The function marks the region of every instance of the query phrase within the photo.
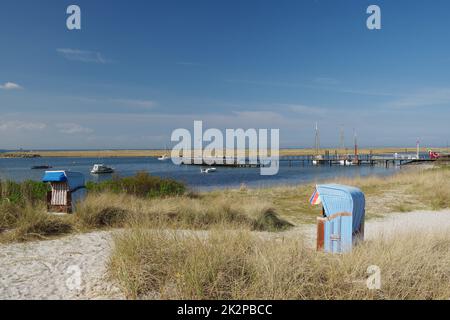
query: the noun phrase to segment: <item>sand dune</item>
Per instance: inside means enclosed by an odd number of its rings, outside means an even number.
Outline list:
[[[0,246],[0,299],[120,299],[124,298],[118,288],[106,278],[106,267],[112,247],[112,231],[103,231],[76,235],[54,240],[25,243],[9,244]],[[440,230],[450,230],[450,209],[436,212],[428,211],[421,211],[406,213],[391,214],[382,219],[371,220],[366,223],[366,239],[374,239],[412,231],[432,232]],[[306,235],[312,243],[315,239],[315,227],[310,224],[281,233],[271,234],[277,238],[282,237],[299,236],[300,233]]]

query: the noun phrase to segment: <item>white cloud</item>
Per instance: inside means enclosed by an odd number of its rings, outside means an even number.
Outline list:
[[[115,98],[102,98],[80,97],[70,97],[77,100],[83,103],[94,104],[101,104],[110,106],[112,103],[116,106],[122,107],[124,106],[129,107],[133,107],[141,109],[153,109],[158,103],[152,100],[142,99]]]
[[[84,50],[65,48],[59,48],[55,50],[61,55],[68,60],[72,61],[76,61],[88,63],[94,63],[103,64],[112,63],[112,60],[107,59],[103,57],[103,55],[99,52]]]
[[[57,125],[57,127],[61,130],[58,130],[62,133],[67,134],[88,134],[93,132],[93,130],[89,128],[81,126],[81,125],[74,123],[62,123]]]
[[[0,84],[0,89],[7,90],[19,90],[24,88],[19,85],[15,83],[11,82],[6,82],[5,84],[1,85]]]
[[[285,105],[290,111],[304,115],[320,116],[325,114],[326,112],[323,108],[310,106],[304,105]]]
[[[13,130],[20,131],[31,131],[42,130],[46,128],[48,126],[44,123],[36,122],[13,121],[7,121],[5,122],[0,122],[0,131],[9,131]]]
[[[116,103],[121,104],[142,108],[149,109],[153,108],[156,104],[154,101],[148,100],[127,99],[126,99],[113,99],[112,101]]]
[[[333,79],[317,78],[312,81],[312,83],[279,82],[275,81],[270,81],[229,79],[224,81],[231,83],[237,83],[256,86],[282,87],[289,88],[300,88],[326,91],[345,94],[350,94],[368,96],[378,96],[396,97],[400,96],[396,93],[380,91],[374,90],[376,91],[369,90],[355,89],[337,86],[340,82],[333,83]]]
[[[388,102],[386,106],[392,107],[401,108],[433,106],[434,105],[445,105],[450,104],[450,88],[434,88],[430,89],[427,89],[414,93],[408,95],[392,101]]]

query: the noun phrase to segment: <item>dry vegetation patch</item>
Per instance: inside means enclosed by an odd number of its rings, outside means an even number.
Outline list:
[[[36,238],[46,238],[52,235],[59,235],[75,231],[88,231],[104,228],[118,228],[140,226],[155,228],[207,229],[217,226],[225,226],[229,229],[242,228],[259,231],[282,231],[294,225],[313,224],[321,213],[319,207],[310,206],[308,200],[314,189],[314,184],[253,189],[245,188],[216,191],[198,194],[186,193],[179,195],[180,190],[177,183],[171,181],[161,184],[159,180],[140,174],[134,180],[129,178],[94,187],[87,198],[79,205],[75,214],[67,217],[56,217],[47,215],[43,202],[38,200],[46,191],[45,185],[29,182],[22,185],[8,182],[1,185],[0,202],[0,241],[21,241]],[[368,219],[385,215],[391,212],[406,212],[414,210],[438,210],[450,207],[450,169],[446,167],[424,170],[417,168],[403,170],[394,176],[345,179],[341,178],[331,181],[360,187],[366,195],[366,215]],[[145,193],[129,194],[143,183],[147,188]],[[150,186],[157,186],[159,197],[152,192]],[[125,188],[128,192],[120,192],[121,188]]]
[[[387,239],[368,240],[348,254],[334,255],[315,252],[306,246],[301,239],[286,239],[282,241],[267,241],[246,231],[213,230],[203,237],[193,233],[182,233],[143,229],[134,229],[115,237],[115,249],[110,262],[110,273],[117,279],[128,298],[197,299],[448,299],[450,295],[450,232],[426,235],[409,234]],[[367,267],[377,265],[381,271],[382,286],[380,290],[369,290],[366,285]]]

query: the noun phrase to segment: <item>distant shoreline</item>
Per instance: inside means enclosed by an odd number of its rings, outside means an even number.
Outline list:
[[[109,158],[124,157],[159,157],[169,152],[165,150],[145,150],[131,149],[129,150],[66,150],[60,151],[56,150],[42,151],[12,151],[0,153],[0,158],[24,158],[47,157],[93,157]],[[359,154],[383,154],[406,153],[416,153],[416,148],[395,148],[363,148],[358,151]],[[313,155],[317,152],[312,148],[299,149],[280,149],[280,156],[302,156]],[[324,154],[327,150],[331,154],[352,154],[355,152],[350,148],[345,150],[329,148],[324,148],[320,150],[320,154]],[[421,148],[420,152],[427,152],[429,148]],[[433,151],[440,151],[442,150],[433,148]]]

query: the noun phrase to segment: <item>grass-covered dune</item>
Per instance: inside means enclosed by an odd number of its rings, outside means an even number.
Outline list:
[[[0,241],[5,242],[44,239],[69,233],[89,231],[108,228],[123,228],[137,226],[194,229],[207,229],[213,226],[226,226],[230,228],[247,228],[251,230],[277,231],[287,229],[291,224],[280,217],[270,203],[258,199],[236,198],[229,194],[216,195],[190,193],[183,184],[172,180],[155,177],[140,172],[135,177],[118,178],[105,182],[88,184],[88,197],[78,205],[75,214],[62,216],[51,215],[46,212],[45,197],[48,188],[45,184],[28,181],[20,184],[8,181],[1,182],[0,205]]]
[[[47,215],[44,201],[48,186],[42,183],[27,181],[20,184],[8,181],[0,182],[0,241],[20,241],[39,238],[45,239],[52,236],[75,232],[82,232],[104,228],[120,228],[141,225],[152,227],[156,225],[171,228],[196,229],[208,229],[218,225],[233,229],[245,227],[249,230],[279,231],[304,223],[315,223],[316,218],[320,213],[320,208],[310,206],[308,200],[314,188],[314,183],[296,186],[285,186],[257,189],[250,189],[243,186],[239,189],[221,190],[205,193],[192,193],[180,182],[151,176],[145,173],[140,173],[133,177],[119,178],[98,184],[88,183],[89,196],[79,206],[76,215],[60,216]],[[447,166],[433,169],[402,169],[398,174],[387,177],[373,177],[346,179],[331,181],[360,187],[366,195],[367,215],[368,219],[392,212],[404,212],[420,209],[436,210],[450,207],[450,170]]]
[[[228,224],[212,225],[208,233],[171,230],[161,227],[149,228],[136,225],[132,228],[115,236],[115,249],[109,263],[109,273],[119,284],[126,296],[133,299],[370,299],[447,299],[450,295],[450,233],[441,231],[427,234],[405,233],[385,238],[381,237],[366,241],[350,253],[342,255],[331,255],[314,251],[301,236],[301,232],[292,237],[275,238],[260,236],[246,228],[231,230]],[[367,199],[368,219],[394,211],[407,211],[415,209],[441,209],[450,207],[450,170],[445,167],[425,170],[405,170],[392,177],[372,177],[360,179],[342,179],[333,181],[358,186],[365,192]],[[197,201],[238,203],[242,201],[263,201],[269,204],[280,217],[294,224],[314,222],[319,211],[308,204],[307,200],[313,188],[312,184],[296,187],[279,187],[263,189],[246,189],[211,192],[191,201]],[[369,266],[374,266],[380,271],[381,287],[377,290],[368,290],[367,280],[373,271]]]
[[[211,230],[207,236],[138,228],[115,237],[115,249],[109,265],[110,274],[119,284],[126,296],[133,299],[317,299],[448,299],[450,295],[450,233],[424,234],[411,234],[364,242],[350,253],[342,255],[334,255],[317,252],[308,247],[299,237],[275,241],[266,240],[248,231],[231,232],[223,229]],[[371,272],[370,265],[380,268],[381,286],[379,290],[369,290],[366,284]]]
[[[225,226],[230,229],[243,227],[252,230],[278,231],[287,229],[291,226],[306,223],[315,223],[316,218],[320,213],[320,208],[310,206],[308,200],[314,188],[314,183],[296,186],[285,186],[257,189],[242,187],[238,189],[222,190],[199,194],[190,192],[183,184],[172,180],[162,179],[142,172],[133,177],[119,178],[98,184],[88,183],[89,194],[85,201],[79,205],[76,214],[65,216],[53,216],[46,213],[44,201],[48,186],[38,182],[27,181],[20,184],[8,181],[0,182],[0,241],[20,241],[39,238],[45,239],[54,235],[94,230],[102,228],[120,228],[138,225],[190,229],[207,229],[217,226]],[[371,177],[351,179],[339,179],[334,182],[358,186],[365,192],[366,198],[368,219],[392,212],[404,212],[420,209],[436,210],[450,207],[450,170],[447,166],[433,169],[402,169],[398,174],[387,177]]]
[[[79,205],[76,214],[61,216],[46,214],[44,201],[47,185],[29,181],[21,184],[5,181],[1,182],[0,201],[0,242],[24,241],[50,238],[67,234],[100,230],[121,229],[114,236],[114,249],[108,265],[109,274],[119,285],[126,297],[134,299],[158,298],[177,299],[447,299],[450,295],[450,233],[441,231],[422,234],[408,233],[385,238],[377,237],[366,241],[346,255],[331,255],[314,251],[307,239],[302,239],[302,227],[287,233],[281,232],[298,225],[315,223],[321,208],[309,206],[308,200],[314,188],[314,184],[257,189],[245,188],[215,191],[206,193],[193,193],[176,181],[162,179],[142,173],[134,177],[119,179],[99,184],[89,184],[89,196]],[[365,192],[368,219],[395,212],[419,209],[434,210],[450,208],[450,168],[443,166],[432,169],[403,169],[395,176],[342,179],[331,181],[357,186]],[[379,266],[383,286],[378,290],[367,290],[368,266]]]

